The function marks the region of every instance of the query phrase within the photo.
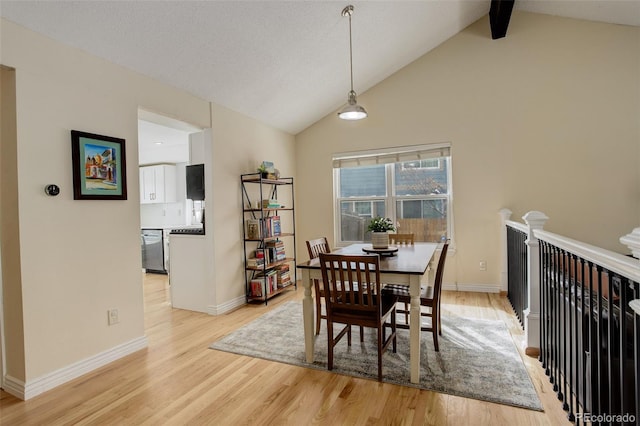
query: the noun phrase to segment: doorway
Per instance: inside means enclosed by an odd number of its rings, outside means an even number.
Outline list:
[[[187,192],[187,169],[193,164],[203,164],[205,160],[203,147],[205,140],[203,129],[185,122],[155,113],[140,109],[138,113],[138,158],[140,189],[140,224],[142,268],[146,277],[161,274],[168,276],[170,269],[171,248],[169,242],[169,234],[172,230],[181,229],[202,228],[204,202],[190,199]]]

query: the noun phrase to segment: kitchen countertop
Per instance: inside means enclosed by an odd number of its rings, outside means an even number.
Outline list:
[[[202,227],[201,223],[197,225],[188,225],[158,226],[141,226],[141,230],[145,230],[152,229],[156,230],[158,229],[167,230],[169,231],[173,229],[181,229],[202,228]]]

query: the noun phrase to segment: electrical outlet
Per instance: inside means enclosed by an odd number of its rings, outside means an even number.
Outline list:
[[[479,264],[479,269],[482,271],[486,271],[487,269],[487,265],[486,261],[480,261]]]
[[[117,309],[112,309],[107,311],[108,313],[108,325],[113,325],[119,323],[119,314]]]

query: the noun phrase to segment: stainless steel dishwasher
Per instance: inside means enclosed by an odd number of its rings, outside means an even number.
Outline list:
[[[163,229],[142,229],[141,232],[142,267],[148,272],[153,273],[161,273],[166,274],[164,254],[163,233]]]

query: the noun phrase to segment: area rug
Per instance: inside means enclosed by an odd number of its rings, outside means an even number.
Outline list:
[[[442,317],[442,335],[439,339],[440,352],[434,352],[432,337],[423,331],[421,342],[421,375],[419,384],[411,384],[410,379],[409,356],[409,331],[397,329],[397,354],[388,349],[383,358],[383,381],[391,383],[535,410],[542,411],[542,406],[521,358],[503,321],[473,319],[458,317]],[[327,352],[326,321],[322,322],[321,333],[316,337],[314,362],[310,364],[305,359],[302,306],[301,302],[288,302],[213,343],[210,348],[304,367],[327,370]],[[334,373],[377,380],[376,330],[365,328],[365,343],[360,343],[358,326],[353,331],[352,347],[348,347],[345,336],[336,347],[334,354]]]

